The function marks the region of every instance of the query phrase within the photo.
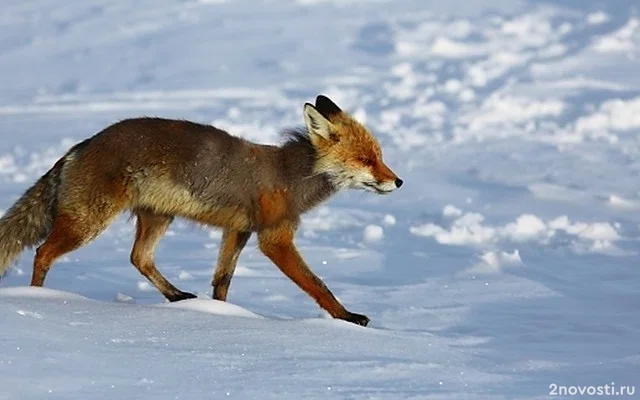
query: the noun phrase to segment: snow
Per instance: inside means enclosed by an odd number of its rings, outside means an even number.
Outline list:
[[[254,313],[236,305],[230,303],[208,299],[190,299],[178,302],[164,304],[161,306],[181,310],[190,310],[213,314],[250,318],[262,318]]]
[[[486,251],[480,256],[481,262],[469,269],[468,272],[474,274],[489,274],[502,272],[506,268],[514,267],[522,265],[522,261],[518,250],[516,248],[512,253],[501,251]]]
[[[485,224],[485,215],[473,212],[461,214],[454,212],[449,208],[445,207],[443,214],[446,217],[457,216],[449,224],[449,228],[431,223],[427,223],[410,227],[409,232],[417,236],[432,237],[440,244],[485,247],[492,247],[501,242],[519,243],[526,242],[537,242],[541,244],[549,243],[560,231],[568,236],[576,244],[589,244],[592,249],[604,250],[604,247],[615,250],[614,242],[622,239],[616,228],[607,222],[595,222],[591,223],[581,222],[572,223],[567,216],[561,216],[546,222],[534,214],[522,214],[513,221],[501,226]]]
[[[463,212],[459,209],[453,205],[449,204],[448,204],[443,208],[442,215],[445,217],[457,217],[461,216]]]
[[[125,303],[134,303],[135,301],[135,299],[131,296],[121,293],[117,293],[116,296],[115,300],[116,302]]]
[[[607,22],[611,19],[610,18],[608,14],[602,11],[598,11],[587,14],[587,23],[594,25],[599,25]]]
[[[611,133],[611,131],[632,131],[640,128],[640,97],[627,100],[616,99],[606,101],[599,105],[598,110],[589,115],[582,117],[576,121],[575,128],[577,132],[582,134],[587,133],[594,135],[605,133]]]
[[[187,271],[180,271],[178,278],[180,280],[190,280],[194,279],[193,275],[191,274]]]
[[[395,217],[394,216],[390,214],[386,214],[383,219],[383,223],[387,226],[391,226],[396,225],[397,221]]]
[[[350,311],[368,315],[372,323],[366,328],[331,319],[259,252],[253,237],[241,255],[227,303],[211,300],[211,276],[221,237],[220,232],[177,219],[159,246],[156,259],[162,273],[181,289],[196,294],[198,298],[170,304],[128,262],[135,224],[124,214],[95,241],[56,262],[43,288],[29,288],[33,250],[26,251],[0,283],[0,399],[204,398],[271,399],[549,399],[550,385],[640,385],[638,241],[640,237],[640,73],[640,25],[637,2],[486,1],[384,0],[213,1],[144,0],[137,2],[24,0],[4,3],[0,19],[0,210],[5,210],[71,146],[115,121],[132,116],[153,115],[211,123],[251,140],[277,144],[281,128],[302,125],[302,105],[324,92],[367,124],[381,140],[385,162],[406,182],[389,196],[347,191],[304,216],[296,242],[309,265]]]
[[[138,281],[137,287],[139,291],[146,292],[150,292],[156,290],[149,282],[145,281]]]
[[[636,18],[631,18],[627,23],[618,30],[609,35],[605,35],[597,39],[593,45],[595,50],[602,53],[633,51],[640,40],[640,20]]]
[[[366,242],[378,242],[384,239],[384,230],[382,226],[376,225],[367,225],[363,232],[363,237]]]
[[[630,210],[636,210],[640,208],[640,203],[636,201],[630,200],[620,196],[613,194],[609,196],[609,204],[613,207]]]

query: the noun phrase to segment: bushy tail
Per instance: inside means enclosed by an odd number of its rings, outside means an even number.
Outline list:
[[[57,193],[60,177],[60,172],[65,159],[62,158],[30,188],[20,198],[0,219],[0,279],[6,272],[12,263],[25,248],[35,246],[44,240],[50,231],[54,215]]]

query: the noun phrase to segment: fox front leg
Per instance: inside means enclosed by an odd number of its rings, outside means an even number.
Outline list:
[[[293,242],[293,238],[295,230],[293,226],[288,224],[282,224],[277,227],[259,232],[258,237],[260,249],[283,273],[293,281],[304,291],[312,297],[318,304],[335,318],[342,319],[365,327],[370,321],[368,317],[347,311],[343,305],[338,301],[322,280],[312,272],[298,252]]]
[[[212,283],[212,291],[213,299],[217,300],[226,301],[228,291],[237,263],[239,256],[251,235],[252,232],[236,231],[224,229],[220,249]]]

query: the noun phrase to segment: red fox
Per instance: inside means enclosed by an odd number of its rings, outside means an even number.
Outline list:
[[[294,245],[294,237],[301,215],[342,189],[357,188],[385,195],[400,187],[403,181],[383,163],[380,145],[367,129],[328,98],[320,94],[314,105],[306,103],[303,110],[306,129],[287,131],[287,140],[279,146],[252,143],[209,125],[203,125],[187,121],[156,118],[132,118],[112,124],[94,136],[75,145],[12,206],[0,220],[0,277],[25,248],[41,244],[35,254],[31,285],[41,287],[54,260],[94,239],[123,211],[130,210],[137,218],[137,228],[130,261],[169,301],[195,298],[193,294],[179,290],[156,269],[153,251],[175,216],[224,229],[212,283],[213,299],[225,301],[238,258],[252,233],[256,232],[260,250],[286,275],[333,317],[366,326],[370,320],[365,316],[347,311],[304,261]]]

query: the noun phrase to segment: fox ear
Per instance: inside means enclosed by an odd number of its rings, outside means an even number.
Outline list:
[[[331,100],[327,97],[323,95],[317,95],[315,107],[326,119],[331,120],[333,116],[342,112],[342,110]]]
[[[319,136],[327,140],[333,139],[335,136],[334,129],[330,121],[317,110],[312,104],[306,103],[304,107],[304,116],[306,125],[308,130],[310,134]]]

